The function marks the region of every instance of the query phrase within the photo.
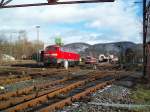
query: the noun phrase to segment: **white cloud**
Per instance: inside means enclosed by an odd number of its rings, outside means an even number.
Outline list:
[[[126,0],[126,4],[123,0],[116,0],[116,2],[114,3],[105,3],[81,5],[66,5],[38,7],[23,8],[9,9],[4,9],[0,10],[0,14],[1,16],[0,21],[1,27],[0,29],[26,29],[29,33],[28,32],[29,37],[35,37],[36,35],[35,28],[36,24],[41,26],[40,34],[42,38],[46,43],[48,39],[50,42],[54,38],[50,39],[49,40],[50,37],[58,35],[62,36],[64,40],[66,43],[70,42],[83,41],[91,43],[100,42],[109,42],[114,41],[129,40],[133,41],[138,42],[140,41],[140,37],[139,33],[141,32],[142,28],[141,29],[141,24],[136,15],[136,11],[141,9],[137,9],[137,7],[132,5],[133,0]],[[67,26],[61,28],[55,29],[56,28],[52,26],[57,26],[59,23],[64,24]],[[21,0],[13,0],[15,1],[11,4],[18,3],[22,3]],[[40,2],[38,1],[44,2],[44,0],[34,0],[31,2]],[[74,25],[75,24],[79,25],[77,26],[79,27],[68,26],[70,25]],[[27,3],[31,1],[29,0],[28,1],[24,1],[24,3]],[[80,22],[84,22],[86,24],[80,24]],[[96,39],[100,36],[99,40]],[[132,7],[128,7],[130,6],[130,3]],[[80,28],[82,25],[82,29]],[[110,34],[113,33],[113,35]]]
[[[111,5],[110,4],[111,10],[107,10],[107,7],[103,7],[102,10],[100,8],[98,9],[102,11],[100,12],[104,12],[106,13],[101,13],[101,16],[99,16],[90,23],[86,24],[87,27],[95,28],[97,29],[101,29],[105,28],[109,30],[111,29],[117,33],[118,33],[118,38],[120,35],[120,40],[133,40],[131,39],[136,38],[135,41],[139,41],[139,34],[142,30],[142,24],[139,20],[135,14],[137,9],[136,10],[132,10],[136,7],[128,7],[127,11],[123,8],[126,7],[126,4],[122,4],[124,3],[120,1],[121,2],[116,2],[115,4]]]

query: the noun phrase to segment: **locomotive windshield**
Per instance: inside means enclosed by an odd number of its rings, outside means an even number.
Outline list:
[[[61,51],[68,52],[73,52],[71,48],[65,47],[61,47]]]
[[[55,51],[57,50],[57,48],[52,46],[47,46],[49,47],[46,47],[47,52],[48,50]]]

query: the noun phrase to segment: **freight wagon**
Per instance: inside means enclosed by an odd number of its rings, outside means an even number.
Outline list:
[[[69,64],[69,66],[73,66],[78,64],[80,59],[80,55],[77,53],[73,52],[69,49],[66,47],[61,47],[57,45],[50,45],[52,46],[48,46],[43,50],[45,51],[41,51],[41,59],[44,64],[44,65],[48,66],[46,65],[58,65],[60,66],[65,65],[63,64],[67,61]]]

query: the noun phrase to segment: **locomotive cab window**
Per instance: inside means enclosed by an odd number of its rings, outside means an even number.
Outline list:
[[[50,46],[45,49],[47,50],[56,51],[58,49],[55,47]]]
[[[72,50],[71,49],[66,47],[62,47],[61,50],[62,51],[67,52],[71,52]]]
[[[68,48],[64,47],[63,48],[62,46],[61,51],[68,52]]]

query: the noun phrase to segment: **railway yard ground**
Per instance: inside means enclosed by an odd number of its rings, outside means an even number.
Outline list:
[[[99,65],[96,70],[88,68],[83,68],[79,66],[77,67],[69,67],[68,71],[61,67],[60,68],[54,67],[45,67],[42,65],[31,61],[25,62],[27,61],[20,61],[10,64],[2,64],[0,67],[0,112],[54,112],[52,111],[61,112],[127,112],[125,111],[134,112],[149,112],[150,108],[149,103],[150,105],[150,92],[147,86],[141,81],[142,75],[142,71],[126,70],[122,70],[118,69],[116,65]]]

